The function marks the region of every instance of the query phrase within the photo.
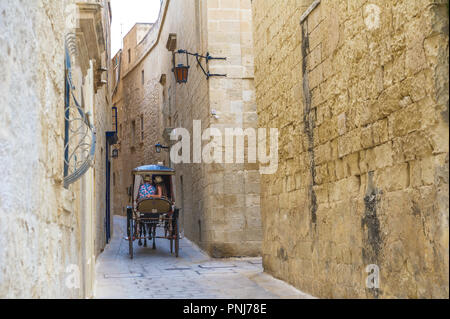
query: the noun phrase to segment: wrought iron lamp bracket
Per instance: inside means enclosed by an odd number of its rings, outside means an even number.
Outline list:
[[[189,61],[189,56],[193,56],[197,59],[196,60],[202,71],[208,80],[211,77],[225,77],[228,75],[226,74],[211,74],[208,69],[208,72],[202,64],[202,59],[205,59],[207,65],[208,65],[210,60],[222,60],[226,61],[228,59],[225,57],[214,57],[209,54],[209,52],[207,52],[206,56],[201,55],[198,53],[193,53],[189,52],[186,50],[179,50],[174,53],[174,58],[175,60],[175,54],[184,54],[186,55],[186,59],[187,67],[190,68]],[[175,61],[174,60],[174,65],[175,65]]]

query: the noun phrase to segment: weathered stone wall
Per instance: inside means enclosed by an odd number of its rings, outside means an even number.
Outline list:
[[[264,233],[263,252],[265,270],[315,296],[341,298],[360,297],[401,298],[449,298],[448,210],[448,8],[444,2],[422,1],[323,1],[301,22],[301,16],[313,1],[287,1],[280,5],[277,1],[253,0],[255,51],[256,87],[259,122],[261,127],[277,127],[280,131],[280,160],[278,174],[262,177],[261,203]],[[379,265],[380,272],[380,289],[367,289],[365,268],[371,264]]]
[[[97,257],[103,250],[106,244],[106,172],[106,158],[107,144],[105,132],[109,131],[113,131],[112,122],[111,99],[110,86],[105,86],[96,93],[94,102],[95,108],[95,127],[98,133],[97,135],[95,161],[92,171],[95,172],[94,179],[94,196],[93,200],[96,205],[93,207],[94,221],[93,227],[94,253]],[[114,194],[112,186],[113,173],[115,169],[115,161],[110,157],[111,169],[110,182],[111,186],[110,193],[111,213],[110,228],[112,237],[113,226],[112,217],[114,214]],[[108,147],[111,153],[112,146]]]
[[[113,174],[115,167],[115,163],[111,156],[111,152],[114,146],[109,145],[109,154],[106,153],[107,149],[106,132],[110,132],[116,130],[113,126],[112,101],[113,84],[111,71],[112,67],[111,62],[111,23],[109,10],[106,10],[108,1],[103,0],[102,18],[104,33],[106,50],[102,53],[101,64],[109,72],[104,72],[101,76],[107,83],[99,87],[95,94],[93,105],[94,105],[94,112],[95,127],[97,131],[97,143],[94,166],[93,165],[94,179],[94,196],[93,200],[95,204],[94,209],[94,224],[93,228],[94,242],[94,253],[96,257],[102,252],[106,244],[106,207],[107,163],[106,158],[108,154],[111,167],[110,174],[110,204],[111,216],[110,223],[111,237],[113,232],[114,199],[114,193],[112,187]]]
[[[112,93],[112,105],[118,108],[118,143],[114,148],[118,150],[121,157],[121,146],[124,140],[124,114],[125,114],[123,106],[123,81],[120,79],[123,71],[123,59],[125,58],[121,50],[118,51],[114,57],[111,64],[112,68],[112,83],[111,87]],[[126,207],[128,204],[128,196],[127,191],[129,180],[126,178],[128,174],[124,174],[123,163],[124,161],[119,156],[119,159],[113,159],[114,167],[111,178],[112,179],[111,186],[111,190],[114,198],[113,201],[113,207],[112,214],[126,216]]]
[[[214,74],[227,74],[227,77],[212,77],[209,81],[209,106],[206,110],[206,114],[209,118],[211,128],[218,128],[225,137],[225,128],[239,128],[244,130],[248,128],[257,128],[257,120],[254,81],[254,69],[251,1],[247,0],[238,1],[205,1],[207,25],[206,32],[207,44],[205,51],[216,57],[226,57],[227,61],[210,61],[210,72]],[[261,250],[262,228],[260,213],[260,184],[259,165],[248,163],[247,152],[245,164],[217,164],[205,165],[207,184],[205,190],[209,193],[204,205],[204,214],[201,220],[204,224],[202,231],[207,233],[203,245],[212,256],[217,257],[248,255],[259,255]],[[213,110],[217,112],[218,120],[210,115]]]
[[[67,290],[64,286],[65,263],[78,264],[79,256],[78,242],[79,232],[75,213],[71,214],[69,201],[74,194],[61,188],[62,177],[63,152],[53,152],[49,150],[63,149],[63,139],[59,137],[64,128],[63,98],[64,90],[64,41],[63,28],[56,29],[53,33],[49,33],[53,24],[62,26],[64,10],[62,2],[46,1],[31,1],[26,6],[16,1],[2,1],[0,5],[0,28],[1,32],[0,51],[0,62],[4,69],[1,75],[0,95],[2,99],[0,117],[2,122],[0,137],[0,156],[3,174],[0,189],[0,297],[43,297],[58,296],[77,297],[76,291]],[[53,286],[48,286],[46,282],[53,282]],[[47,16],[45,12],[51,12],[52,16]],[[65,248],[60,244],[65,241]]]
[[[95,216],[94,202],[90,208],[86,202],[86,185],[90,182],[87,177],[66,189],[63,186],[64,136],[64,83],[65,31],[68,1],[35,0],[24,3],[6,0],[0,2],[0,62],[2,66],[0,90],[0,157],[2,172],[0,187],[0,298],[71,298],[88,297],[92,295],[92,266],[95,262],[94,239],[97,243],[97,252],[101,249],[103,233],[94,234],[95,224],[88,230],[82,223],[82,216]],[[99,89],[92,115],[106,126],[110,123],[105,91]],[[89,172],[100,185],[105,185],[103,168],[97,161],[105,162],[96,155],[96,168]],[[85,97],[94,100],[94,93],[85,89]],[[99,188],[95,194],[99,200],[104,201],[103,194]],[[76,74],[73,82],[80,88],[81,80]],[[104,134],[104,126],[98,126],[98,135]],[[100,136],[98,154],[105,141]]]
[[[136,60],[129,65],[124,65],[123,82],[123,126],[120,161],[123,167],[121,179],[117,191],[122,192],[131,182],[131,169],[139,165],[162,161],[167,165],[171,165],[168,153],[156,154],[154,146],[158,141],[167,145],[170,141],[164,140],[163,129],[180,127],[185,128],[193,135],[193,120],[201,120],[203,130],[209,127],[216,127],[223,131],[224,127],[255,127],[257,123],[253,78],[251,15],[250,1],[221,2],[217,1],[172,0],[163,2],[160,17],[138,45],[131,30],[124,42],[124,51],[125,60],[129,47]],[[182,208],[183,229],[186,236],[217,257],[259,254],[262,234],[259,209],[259,168],[254,165],[214,164],[184,164],[174,165],[177,171],[176,182],[177,206]],[[172,53],[167,50],[166,43],[170,33],[177,34],[177,48],[200,53],[228,57],[228,62],[210,61],[210,73],[228,73],[228,78],[210,78],[208,82],[194,58],[190,58],[191,67],[187,84],[176,84],[172,69]],[[140,115],[144,117],[144,142],[136,144],[133,150],[131,123],[136,118],[136,130],[140,131]],[[217,120],[210,115],[213,108],[221,117]],[[161,85],[160,80],[164,73],[167,81]],[[185,56],[178,56],[179,62],[185,63]],[[142,70],[146,76],[142,85]]]

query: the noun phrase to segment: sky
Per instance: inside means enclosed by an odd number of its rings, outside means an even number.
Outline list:
[[[112,57],[122,48],[122,39],[131,29],[137,22],[144,23],[142,22],[151,23],[156,22],[159,14],[160,4],[160,0],[111,0],[112,16]]]

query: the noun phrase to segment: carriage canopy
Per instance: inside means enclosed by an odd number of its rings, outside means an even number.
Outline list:
[[[133,175],[148,175],[146,174],[155,175],[175,175],[175,171],[174,169],[159,165],[147,165],[136,168],[132,171]]]

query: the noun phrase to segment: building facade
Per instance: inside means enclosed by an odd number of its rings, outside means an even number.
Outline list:
[[[262,176],[261,205],[264,234],[263,255],[265,271],[315,296],[329,298],[449,298],[448,203],[448,136],[448,7],[444,2],[420,1],[287,1],[280,7],[277,1],[253,0],[252,4],[254,25],[256,94],[260,127],[277,127],[280,131],[280,158],[278,174]]]
[[[111,105],[107,71],[110,61],[110,31],[111,13],[109,1],[40,1],[30,1],[25,5],[16,1],[1,1],[0,6],[0,53],[0,62],[3,67],[0,88],[1,109],[0,158],[3,173],[0,185],[0,298],[88,298],[93,296],[93,288],[95,259],[105,246],[107,236],[106,199],[107,131],[111,131]]]
[[[214,128],[223,133],[225,128],[257,128],[257,123],[253,71],[252,18],[250,0],[234,1],[172,0],[162,2],[159,20],[153,25],[137,24],[125,38],[122,53],[121,77],[122,95],[113,99],[121,101],[119,123],[120,149],[117,167],[122,167],[115,174],[118,182],[115,189],[117,213],[123,214],[129,200],[126,190],[131,184],[131,169],[140,165],[160,162],[177,169],[176,190],[177,204],[182,210],[182,222],[185,235],[215,257],[259,255],[260,251],[262,231],[259,204],[260,200],[259,167],[255,164],[240,164],[206,163],[201,159],[194,159],[192,153],[190,163],[172,163],[168,153],[156,154],[155,144],[174,145],[169,136],[173,128],[185,128],[194,139],[194,120],[201,124],[200,133],[209,128]],[[215,57],[226,57],[227,61],[211,60],[207,66],[203,58],[203,68],[209,68],[210,73],[227,74],[227,77],[206,77],[195,58],[191,56],[188,82],[184,84],[177,84],[173,73],[174,53],[181,49],[204,56],[208,53]],[[177,54],[175,64],[186,63],[186,56]]]

